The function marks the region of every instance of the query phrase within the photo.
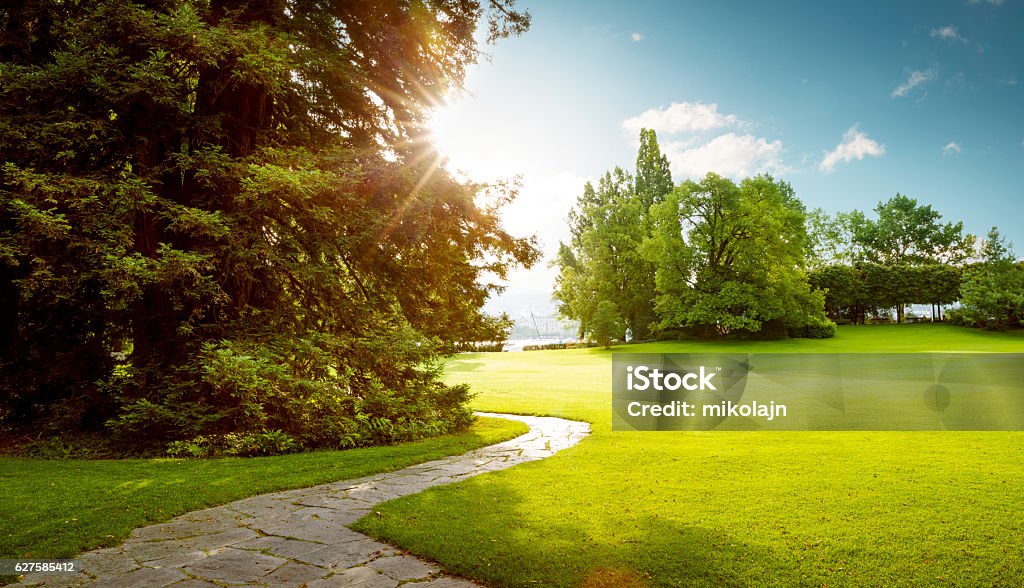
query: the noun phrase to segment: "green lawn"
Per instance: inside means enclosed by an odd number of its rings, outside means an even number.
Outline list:
[[[262,458],[231,458],[200,460],[164,459],[93,460],[48,460],[0,457],[0,558],[69,558],[81,551],[118,544],[136,527],[165,521],[181,514],[262,493],[304,487],[398,469],[409,465],[456,454],[518,436],[529,429],[523,423],[501,419],[481,418],[464,434],[444,436],[400,445],[337,451],[323,451]]]
[[[1024,576],[1024,433],[930,432],[611,432],[610,427],[610,351],[599,349],[464,355],[448,364],[447,380],[473,384],[477,409],[558,415],[592,422],[593,434],[581,444],[547,459],[390,502],[376,509],[380,514],[357,522],[357,528],[439,561],[449,570],[498,586],[887,585],[1017,585]],[[833,340],[730,343],[663,343],[625,346],[611,351],[648,352],[912,352],[917,351],[1024,352],[1024,333],[992,333],[928,324],[841,327]]]

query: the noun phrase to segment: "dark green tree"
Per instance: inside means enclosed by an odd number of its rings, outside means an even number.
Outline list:
[[[824,306],[826,314],[831,320],[847,320],[856,324],[863,324],[865,317],[865,296],[863,280],[860,270],[852,266],[836,264],[817,268],[808,273],[808,277],[811,287],[824,293]]]
[[[359,2],[254,0],[63,1],[29,0],[0,8],[0,290],[4,348],[0,351],[0,418],[24,424],[59,417],[62,427],[109,427],[124,439],[159,441],[209,433],[283,431],[306,446],[353,445],[443,431],[467,422],[466,390],[440,384],[433,361],[459,340],[493,339],[505,324],[480,312],[493,286],[481,285],[486,271],[502,276],[513,263],[531,264],[537,254],[531,242],[510,236],[500,226],[496,208],[474,204],[481,187],[457,182],[440,167],[423,128],[430,107],[461,83],[465,69],[480,56],[474,32],[483,20],[490,41],[526,30],[530,19],[508,0],[448,0]]]
[[[904,267],[928,265],[959,265],[971,255],[974,247],[974,235],[964,235],[962,222],[942,223],[942,216],[930,205],[918,204],[917,200],[897,193],[892,199],[879,203],[874,210],[878,218],[872,219],[857,210],[840,217],[849,232],[851,257],[856,261],[864,261],[892,267]],[[892,271],[892,281],[886,289],[884,297],[896,308],[896,321],[902,323],[905,305],[912,302],[935,302],[931,299],[917,300],[925,294],[914,289],[925,286],[916,279],[925,277],[905,269]]]
[[[612,341],[622,337],[625,328],[617,310],[612,302],[604,300],[599,302],[595,308],[590,335],[593,341],[607,349],[611,347]]]

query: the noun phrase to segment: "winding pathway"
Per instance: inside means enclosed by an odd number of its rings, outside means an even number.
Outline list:
[[[355,586],[366,588],[451,588],[477,586],[466,580],[445,576],[435,565],[349,529],[347,525],[368,514],[376,504],[435,486],[456,482],[471,476],[545,458],[580,441],[589,434],[589,424],[556,418],[484,413],[477,414],[517,420],[529,424],[530,432],[511,440],[443,459],[423,463],[392,472],[294,490],[260,495],[216,507],[188,513],[162,524],[139,528],[119,547],[90,551],[78,557],[83,572],[73,574],[27,574],[25,585],[53,587],[78,586],[127,587],[132,586],[190,588],[222,586],[303,586],[314,587]]]

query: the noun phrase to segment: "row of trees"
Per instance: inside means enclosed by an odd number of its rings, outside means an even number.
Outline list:
[[[424,137],[427,112],[463,79],[464,68],[480,55],[474,31],[485,21],[491,41],[526,30],[530,19],[509,0],[445,0],[360,2],[251,0],[171,0],[154,2],[27,0],[0,7],[0,419],[6,427],[105,430],[125,444],[238,439],[245,448],[337,446],[391,441],[450,430],[468,423],[467,389],[442,385],[435,364],[457,341],[498,339],[508,323],[480,312],[491,287],[484,277],[536,259],[534,244],[502,230],[498,205],[479,206],[482,186],[460,183],[444,171]]]
[[[571,242],[560,246],[555,296],[565,317],[580,321],[580,334],[607,342],[629,329],[636,338],[648,338],[655,332],[682,328],[697,334],[759,333],[767,337],[794,335],[828,336],[835,330],[828,318],[863,323],[867,317],[887,316],[894,308],[897,322],[904,321],[904,308],[911,303],[932,304],[933,316],[942,317],[942,306],[959,301],[963,306],[952,318],[966,325],[1002,328],[1017,324],[1024,313],[1024,271],[994,228],[984,241],[964,232],[962,222],[945,222],[935,208],[899,194],[875,207],[873,217],[858,210],[830,216],[819,209],[807,211],[788,184],[765,175],[744,179],[738,184],[714,174],[675,186],[653,130],[643,130],[634,174],[617,168],[601,177],[596,188],[588,183],[570,215]]]
[[[1024,310],[1024,266],[1014,260],[1013,252],[994,226],[984,239],[963,232],[963,222],[943,223],[941,215],[929,205],[920,204],[914,199],[898,194],[874,208],[874,220],[858,210],[830,217],[819,210],[812,211],[809,222],[812,245],[809,257],[811,283],[826,292],[826,308],[830,317],[862,322],[868,315],[885,316],[894,308],[897,322],[904,320],[904,308],[911,303],[932,305],[932,317],[943,319],[942,305],[960,303],[948,318],[967,326],[1001,329],[1018,325]]]
[[[832,320],[845,320],[862,325],[869,317],[887,316],[888,311],[895,308],[899,313],[910,302],[931,304],[933,315],[941,318],[941,306],[959,300],[960,294],[961,271],[958,267],[941,264],[928,264],[913,266],[905,264],[887,265],[865,262],[861,262],[851,265],[831,265],[816,269],[808,273],[811,285],[825,293],[825,311]],[[902,314],[898,314],[898,320],[902,320]]]

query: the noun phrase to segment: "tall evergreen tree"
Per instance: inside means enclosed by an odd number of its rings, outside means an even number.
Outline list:
[[[438,166],[437,156],[424,138],[426,115],[480,55],[474,33],[483,18],[491,41],[526,30],[530,19],[508,0],[353,1],[313,0],[100,0],[92,2],[28,0],[0,8],[0,288],[4,348],[0,352],[0,419],[25,423],[60,415],[64,426],[110,427],[127,438],[174,439],[205,433],[283,430],[306,445],[346,445],[445,430],[466,422],[465,391],[440,385],[431,361],[461,338],[493,338],[502,324],[481,314],[482,304],[493,286],[480,285],[486,271],[502,276],[513,263],[531,264],[537,254],[531,242],[506,234],[494,209],[474,204],[480,187],[457,182]]]

